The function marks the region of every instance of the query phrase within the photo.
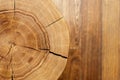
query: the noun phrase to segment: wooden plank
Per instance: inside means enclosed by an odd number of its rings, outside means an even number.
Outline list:
[[[102,65],[101,60],[102,55],[101,48],[102,41],[100,40],[102,39],[101,36],[102,33],[101,32],[102,27],[101,26],[101,0],[73,0],[75,1],[67,0],[53,0],[56,4],[61,12],[62,12],[65,17],[65,18],[69,24],[70,28],[70,49],[68,63],[66,68],[64,72],[60,78],[58,79],[61,80],[101,80]]]
[[[81,55],[83,56],[82,60],[84,65],[82,66],[84,66],[83,75],[83,80],[101,80],[102,66],[101,60],[102,56],[101,57],[102,53],[101,48],[102,48],[101,43],[102,43],[101,39],[102,39],[101,33],[102,35],[101,28],[102,30],[101,21],[101,1],[99,0],[90,0],[92,1],[86,0],[82,0],[81,7],[82,22],[81,29],[82,29],[80,34],[81,38],[81,45],[80,47],[81,51]]]
[[[119,53],[119,39],[120,35],[119,37],[120,31],[120,0],[102,0],[103,4],[102,6],[103,10],[102,13],[103,11],[102,15],[103,13],[103,22],[102,20],[103,24],[103,45],[102,43],[103,47],[103,61],[102,59],[103,65],[102,80],[118,80],[120,79],[119,75],[120,77],[119,71],[120,73],[119,59],[120,61],[119,56],[120,56]]]
[[[69,24],[67,25],[69,25],[70,33],[70,49],[69,53],[68,62],[65,70],[62,75],[59,79],[60,80],[78,80],[83,78],[79,76],[83,76],[81,61],[80,49],[79,51],[78,47],[79,48],[80,37],[79,39],[80,35],[80,28],[81,20],[80,16],[81,18],[80,12],[81,4],[81,0],[73,0],[75,1],[67,0],[53,0],[53,1],[64,16],[66,20]]]

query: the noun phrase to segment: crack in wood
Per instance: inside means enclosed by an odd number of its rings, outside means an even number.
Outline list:
[[[52,26],[50,25],[54,24],[64,18],[62,17],[54,21],[46,26],[47,27]]]
[[[38,50],[34,48],[26,46],[16,45],[18,46],[26,48],[40,52],[40,50],[50,51],[48,52],[51,53],[54,55],[67,59],[67,57],[60,54],[55,53],[51,51],[49,50],[51,49],[42,49]]]
[[[9,53],[10,53],[12,48],[12,44],[11,43],[8,53],[6,55],[6,56],[10,54]]]
[[[16,5],[16,1],[14,0],[14,17],[15,19],[15,15]]]
[[[60,54],[59,54],[49,51],[49,53],[53,54],[53,55],[61,57],[67,59],[69,57],[64,56]]]
[[[11,80],[14,80],[14,74],[12,61],[13,60],[12,57],[13,58],[11,53],[11,71],[12,70],[11,74],[12,72],[11,76]]]
[[[17,44],[13,42],[10,42],[10,44],[14,45],[12,46],[17,46],[27,48],[33,50],[41,52],[39,51],[42,50],[49,51],[51,49],[45,49],[39,48],[41,49],[36,49],[32,47],[21,45]]]
[[[11,76],[11,80],[14,80],[13,75]]]
[[[39,49],[42,50],[50,51],[48,52],[51,53],[54,55],[67,59],[67,57],[60,54],[55,53],[51,51],[49,50],[51,49]],[[23,47],[37,51],[40,51],[34,48],[25,46],[24,46],[20,46]]]
[[[13,65],[12,63],[13,59],[12,52],[11,54],[10,64],[11,66],[11,80],[14,80],[14,76]],[[11,44],[11,49],[16,45],[12,44]],[[10,49],[10,51],[11,51],[11,50]],[[9,51],[9,53],[10,53],[10,52]]]
[[[51,53],[54,55],[67,59],[69,57],[64,56],[60,54],[55,53],[51,51],[49,50],[51,49],[42,49],[38,50],[34,48],[26,46],[16,45],[18,46],[26,48],[40,52],[40,50],[50,51],[48,52]]]
[[[24,46],[20,46],[26,48],[33,50],[41,52],[39,51],[42,50],[48,51],[50,49],[39,49],[39,50],[32,47]]]

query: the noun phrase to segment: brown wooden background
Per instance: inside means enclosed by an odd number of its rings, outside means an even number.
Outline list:
[[[119,52],[120,28],[120,0],[53,0],[61,12],[65,17],[66,21],[67,21],[70,28],[70,36],[71,40],[69,56],[68,62],[65,70],[59,79],[60,80],[120,80],[120,76],[119,55],[120,52]]]

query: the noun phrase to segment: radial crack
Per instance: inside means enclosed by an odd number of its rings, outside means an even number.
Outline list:
[[[15,0],[14,1],[14,18],[15,16],[16,4]]]
[[[11,80],[14,80],[14,76],[13,67],[13,63],[12,65],[13,57],[11,52],[10,60],[8,65],[12,66],[11,67]],[[11,44],[11,47],[8,53],[9,55],[11,51],[11,50],[14,46],[15,45]]]
[[[14,74],[12,61],[13,60],[12,53],[11,55],[11,71],[12,69],[11,76],[11,80],[14,80]]]
[[[14,80],[13,75],[11,76],[11,80]]]
[[[8,53],[6,55],[6,56],[10,54],[9,53],[10,53],[12,48],[12,44],[11,43]]]
[[[36,49],[32,47],[20,45],[14,43],[14,46],[17,46],[27,48],[33,50],[40,52],[40,50],[50,51],[48,50],[50,49],[45,49],[39,48],[41,49]]]
[[[26,48],[40,52],[40,50],[50,51],[48,52],[51,53],[57,56],[67,59],[67,57],[53,52],[51,51],[49,50],[51,49],[39,49],[39,50],[32,47],[25,46],[19,45],[14,44],[17,46],[18,46]]]
[[[46,49],[42,48],[44,49],[41,48],[37,49],[32,47],[21,45],[17,44],[13,42],[10,42],[10,44],[14,45],[12,46],[17,46],[26,48],[40,52],[40,50],[50,51],[49,50],[51,49]]]
[[[47,25],[46,27],[50,26],[55,23],[61,20],[63,17],[60,18],[53,22]]]
[[[46,51],[50,49],[40,49],[38,50],[32,47],[24,46],[20,46],[22,47],[34,50],[36,51],[45,50]]]
[[[64,56],[60,54],[59,54],[49,51],[49,53],[50,53],[57,56],[67,59],[69,57]]]

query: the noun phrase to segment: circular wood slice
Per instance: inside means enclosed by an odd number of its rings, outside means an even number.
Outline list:
[[[51,1],[52,0],[4,0],[0,0],[0,80],[57,80],[63,71],[65,67],[67,60],[69,48],[69,32],[68,27],[65,22],[62,15],[57,11],[57,9]]]

